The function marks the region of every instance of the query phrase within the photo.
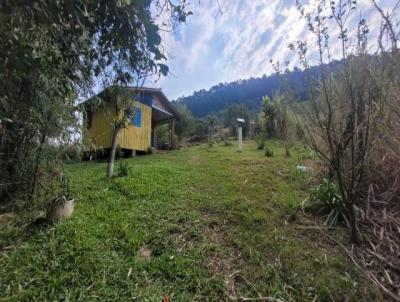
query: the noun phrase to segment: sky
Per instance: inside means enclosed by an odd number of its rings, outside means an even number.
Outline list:
[[[160,87],[171,100],[192,94],[195,90],[206,89],[221,82],[229,82],[273,73],[273,66],[268,62],[272,59],[280,62],[281,66],[288,62],[288,68],[299,66],[299,61],[296,55],[288,48],[289,44],[298,40],[307,41],[309,46],[311,63],[315,62],[317,55],[314,37],[308,32],[305,20],[300,18],[300,14],[295,5],[295,0],[219,0],[221,10],[216,0],[193,0],[189,8],[194,14],[187,19],[185,24],[180,25],[173,31],[161,33],[170,71],[169,76],[156,80],[150,85]],[[356,29],[356,25],[361,15],[366,17],[371,33],[371,37],[375,37],[379,31],[380,21],[377,11],[373,8],[371,0],[358,0],[358,10],[352,14],[352,18],[348,21],[350,31]],[[378,4],[385,10],[392,10],[398,0],[377,0]],[[332,39],[332,57],[339,57],[340,53],[339,39]],[[310,0],[305,9],[313,9],[317,0]],[[337,31],[331,34],[338,35]]]

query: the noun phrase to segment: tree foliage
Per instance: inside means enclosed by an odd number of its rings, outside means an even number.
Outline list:
[[[308,79],[308,74],[316,78],[320,77],[320,70],[317,65],[309,68],[307,73],[296,67],[290,71],[286,69],[281,73],[277,72],[269,76],[265,75],[261,77],[252,77],[248,79],[243,79],[228,83],[220,83],[212,87],[208,90],[203,89],[195,92],[189,96],[182,97],[174,102],[186,105],[196,118],[201,118],[209,114],[215,114],[226,109],[230,106],[236,104],[242,104],[246,106],[250,112],[257,112],[260,108],[260,100],[265,96],[272,98],[275,91],[284,90],[291,90],[297,100],[304,101],[309,100]],[[332,60],[327,68],[333,70],[342,64],[342,62]]]
[[[178,137],[181,138],[186,138],[192,135],[193,135],[195,122],[194,118],[192,114],[188,109],[186,106],[178,106],[177,110],[179,111],[180,117],[176,124],[175,128],[175,132]]]
[[[185,0],[179,2],[143,0],[139,1],[119,0],[110,1],[72,0],[48,1],[44,0],[28,1],[10,1],[1,1],[0,8],[0,54],[2,58],[0,68],[0,120],[13,121],[1,124],[7,127],[1,162],[2,176],[0,193],[2,201],[16,200],[17,194],[19,199],[33,201],[36,189],[45,178],[41,170],[46,171],[45,166],[54,167],[53,161],[58,154],[46,156],[52,144],[70,143],[72,129],[77,125],[74,100],[79,96],[88,95],[95,83],[125,85],[142,78],[147,74],[165,75],[168,71],[162,49],[159,28],[152,15],[151,5],[154,4],[156,8],[169,10],[171,22],[184,20],[186,15]]]
[[[264,96],[262,99],[261,106],[263,114],[264,114],[265,126],[266,133],[269,138],[272,138],[276,136],[276,118],[277,112],[276,108],[275,103],[271,101],[271,100],[268,96]]]
[[[226,112],[224,118],[224,126],[229,128],[230,135],[232,136],[236,136],[237,134],[237,118],[243,118],[245,121],[243,125],[243,135],[244,137],[248,136],[250,123],[251,115],[249,111],[245,105],[241,104],[233,104],[226,109]]]
[[[265,130],[261,134],[262,137],[275,138],[282,140],[285,144],[286,156],[290,156],[290,148],[296,135],[295,134],[296,124],[291,107],[291,97],[288,91],[285,92],[275,91],[271,100],[268,96],[263,96],[261,103],[261,109],[263,124],[261,128]]]

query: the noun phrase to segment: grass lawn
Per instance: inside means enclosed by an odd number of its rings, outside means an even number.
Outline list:
[[[211,148],[204,145],[163,154],[126,159],[133,168],[132,176],[116,177],[110,181],[105,178],[106,163],[89,162],[68,165],[67,169],[76,203],[75,212],[71,219],[40,229],[28,236],[12,225],[2,225],[0,233],[0,301],[42,301],[46,300],[89,301],[121,300],[160,301],[166,296],[172,301],[223,301],[235,298],[273,297],[285,301],[381,301],[379,293],[353,266],[344,253],[318,231],[309,227],[311,220],[296,210],[306,196],[309,185],[308,176],[296,172],[296,165],[308,157],[307,152],[298,146],[291,158],[284,158],[284,150],[278,143],[267,142],[276,156],[269,158],[252,142],[246,141],[243,153],[238,153],[235,146],[228,147],[217,145]],[[336,230],[332,235],[343,242],[347,241],[344,230]]]

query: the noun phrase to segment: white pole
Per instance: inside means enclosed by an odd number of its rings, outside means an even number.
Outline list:
[[[241,152],[242,150],[242,125],[240,124],[238,128],[238,151]]]

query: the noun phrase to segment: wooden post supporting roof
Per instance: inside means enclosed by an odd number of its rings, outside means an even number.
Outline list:
[[[171,149],[175,149],[176,148],[175,143],[176,143],[175,140],[175,118],[172,118],[171,121],[170,125],[171,129],[170,128],[171,133],[170,142]]]
[[[156,124],[154,123],[152,123],[151,141],[151,145],[156,151],[157,147],[157,143],[156,130]]]

